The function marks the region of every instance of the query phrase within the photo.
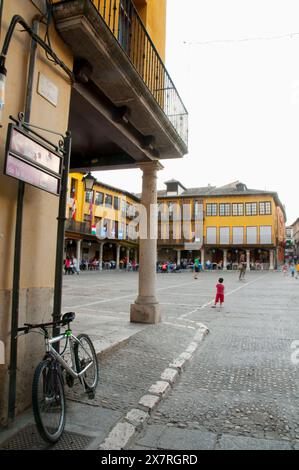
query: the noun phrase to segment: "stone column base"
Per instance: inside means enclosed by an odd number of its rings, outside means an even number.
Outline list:
[[[131,304],[130,313],[130,321],[136,323],[141,323],[156,324],[161,322],[161,313],[159,304],[140,304],[134,303],[136,304]]]

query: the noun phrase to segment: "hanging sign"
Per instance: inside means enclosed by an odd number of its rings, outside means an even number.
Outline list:
[[[52,149],[40,140],[41,137],[37,140],[25,130],[18,126],[9,123],[6,150],[6,156],[4,168],[4,174],[30,184],[36,187],[58,196],[60,192],[61,179],[63,166],[62,163],[63,159],[62,155]]]

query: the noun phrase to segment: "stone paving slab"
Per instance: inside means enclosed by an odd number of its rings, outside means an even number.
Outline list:
[[[228,435],[225,435],[220,438],[219,445],[219,449],[224,450],[292,450],[291,446],[288,442],[284,441],[260,439],[253,438],[249,437],[245,437]]]
[[[198,430],[182,429],[174,427],[167,427],[164,433],[162,434],[158,443],[158,449],[165,449],[174,450],[178,449],[183,450],[211,450],[215,447],[216,439],[216,434],[210,432]]]

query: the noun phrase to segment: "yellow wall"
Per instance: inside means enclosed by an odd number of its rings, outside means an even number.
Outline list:
[[[14,32],[6,60],[7,75],[5,96],[6,100],[0,131],[0,256],[1,260],[0,275],[0,340],[5,343],[6,358],[4,366],[0,365],[0,425],[6,422],[8,397],[8,368],[10,361],[11,315],[11,299],[13,272],[18,180],[3,175],[4,157],[9,115],[17,116],[19,112],[24,111],[31,38],[21,26],[17,26]],[[22,231],[22,243],[20,285],[19,326],[26,322],[38,323],[49,320],[52,312],[55,264],[58,204],[58,197],[26,184],[25,189]],[[61,69],[49,61],[39,46],[34,79],[31,115],[30,123],[64,134],[67,129],[71,87],[69,79]],[[21,411],[31,404],[31,388],[33,371],[43,354],[42,340],[22,337],[18,342],[18,364],[16,412]],[[39,12],[30,0],[10,0],[4,2],[1,36],[2,42],[13,15],[20,14],[30,26],[34,18]],[[37,84],[40,71],[58,87],[59,93],[57,108],[37,93]],[[50,32],[52,46],[57,55],[72,69],[73,58],[66,45],[62,42],[55,29],[51,28]],[[43,38],[45,34],[44,26],[40,26],[39,36]],[[48,134],[48,138],[57,143],[59,138]]]
[[[262,226],[272,226],[272,244],[275,245],[284,240],[284,235],[285,225],[284,216],[281,208],[277,206],[273,197],[265,195],[242,196],[238,195],[233,197],[225,196],[211,197],[207,198],[201,197],[184,198],[176,197],[164,199],[159,197],[159,202],[167,205],[169,202],[182,207],[183,204],[190,205],[191,209],[191,214],[193,214],[195,202],[203,201],[204,207],[204,237],[206,237],[207,227],[217,227],[217,244],[219,244],[219,227],[244,227],[244,244],[246,244],[246,227],[258,227],[258,245],[259,241],[259,228]],[[219,216],[219,203],[244,203],[244,216]],[[266,215],[246,216],[245,207],[245,203],[256,202],[259,215],[259,202],[271,202],[271,215]],[[206,209],[206,205],[215,203],[217,204],[218,216],[207,216]],[[170,224],[170,229],[175,226],[181,222],[175,222]],[[165,234],[165,228],[162,221],[162,235]],[[232,228],[230,231],[230,242],[232,245]],[[191,227],[194,231],[194,223],[190,228],[191,235]],[[231,215],[232,213],[232,205],[231,207]],[[183,216],[182,208],[181,212]]]
[[[258,244],[259,242],[259,226],[272,226],[272,243],[275,244],[277,234],[276,221],[276,209],[273,197],[267,196],[250,196],[242,197],[238,197],[211,198],[205,199],[204,208],[205,213],[204,232],[204,236],[206,236],[206,231],[208,227],[217,227],[217,238],[219,243],[219,227],[244,227],[244,241],[246,241],[246,227],[252,227],[250,226],[258,227]],[[244,203],[244,216],[206,216],[206,204],[208,203],[231,203],[229,204],[238,203]],[[272,201],[272,214],[263,216],[258,215],[256,216],[245,216],[245,203],[257,202],[268,202]],[[232,244],[232,233],[230,233],[231,242]],[[259,213],[259,208],[257,205],[257,210]],[[219,213],[219,205],[218,207],[218,215]]]
[[[92,223],[95,223],[95,216],[113,221],[121,221],[121,203],[127,203],[132,205],[136,205],[136,201],[128,195],[124,194],[121,190],[113,189],[104,186],[99,183],[95,183],[93,190],[94,192],[100,192],[106,195],[111,195],[113,198],[117,196],[120,200],[120,209],[116,211],[113,207],[114,198],[112,201],[112,208],[104,205],[97,205],[93,204],[92,213],[93,214]],[[76,221],[84,222],[84,215],[90,215],[90,203],[85,203],[85,195],[84,186],[82,179],[84,175],[79,173],[71,173],[69,176],[69,185],[68,183],[69,192],[68,193],[70,197],[71,179],[77,179],[76,190]],[[67,218],[72,205],[72,200],[68,200],[67,209]]]
[[[165,54],[166,32],[166,0],[136,0],[134,2],[143,22],[159,54],[163,61],[165,61]]]
[[[22,264],[22,272],[21,281],[23,287],[52,286],[54,273],[54,261],[51,269],[42,269],[45,264],[49,265],[49,259],[54,260],[56,233],[56,220],[58,208],[58,198],[26,184],[24,210]],[[71,89],[68,77],[56,66],[47,60],[43,51],[39,50],[34,79],[31,122],[64,134],[68,126],[68,115]],[[6,91],[6,103],[2,122],[3,127],[0,131],[0,171],[2,172],[4,161],[4,151],[9,115],[17,116],[19,112],[24,110],[25,94],[27,83],[27,73],[30,45],[30,37],[17,26],[11,42],[6,63],[7,72]],[[6,176],[0,176],[0,254],[2,261],[0,271],[0,288],[10,288],[12,283],[13,250],[17,188],[18,184],[16,180]],[[29,0],[11,0],[4,2],[2,39],[13,15],[18,13],[30,24],[37,11]],[[40,71],[59,88],[58,106],[56,108],[37,93],[37,83]],[[67,48],[62,42],[54,29],[51,29],[52,46],[60,58],[71,68],[72,64],[72,57]],[[31,248],[34,243],[35,249],[35,257],[40,260],[36,267],[32,262],[32,252]],[[43,26],[40,30],[40,36],[45,35]]]

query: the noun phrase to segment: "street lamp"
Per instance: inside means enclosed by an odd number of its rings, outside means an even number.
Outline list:
[[[96,178],[92,175],[90,171],[89,171],[87,175],[85,175],[82,179],[82,181],[84,184],[85,191],[92,191],[94,185],[96,181]]]

